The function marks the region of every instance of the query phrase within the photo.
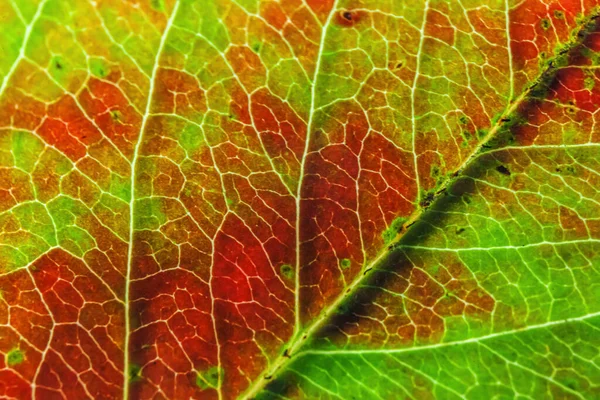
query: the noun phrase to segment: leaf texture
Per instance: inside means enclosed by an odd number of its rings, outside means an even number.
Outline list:
[[[0,397],[23,399],[441,398],[595,398],[599,381],[600,189],[599,136],[595,118],[600,103],[598,10],[594,0],[451,1],[355,0],[153,0],[147,1],[1,0],[0,21],[0,303]]]

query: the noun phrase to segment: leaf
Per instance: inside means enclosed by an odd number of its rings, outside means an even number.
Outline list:
[[[0,348],[0,396],[16,398],[221,398],[448,398],[529,397],[592,398],[598,390],[600,248],[598,136],[595,120],[600,100],[598,66],[598,10],[594,1],[508,1],[260,0],[158,1],[2,0],[0,76]]]

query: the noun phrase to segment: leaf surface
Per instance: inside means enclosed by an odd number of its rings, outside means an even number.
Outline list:
[[[437,398],[502,396],[589,398],[598,390],[598,298],[600,254],[598,134],[594,118],[600,102],[597,70],[600,42],[595,1],[356,1],[352,0],[220,1],[40,1],[3,0],[0,75],[0,353],[0,396],[10,398]]]

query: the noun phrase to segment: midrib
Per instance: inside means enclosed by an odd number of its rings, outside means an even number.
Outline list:
[[[156,77],[159,67],[159,61],[170,30],[176,16],[179,5],[179,0],[177,0],[162,34],[155,58],[149,84],[148,99],[140,128],[131,163],[129,215],[129,241],[127,261],[124,299],[125,305],[125,330],[123,350],[124,352],[123,375],[123,399],[128,400],[129,396],[129,348],[130,326],[129,291],[132,267],[134,238],[135,192],[135,180],[137,169],[137,164],[140,148],[144,137],[144,133],[149,117],[152,104],[154,90]]]
[[[349,297],[353,296],[356,290],[379,262],[389,254],[388,249],[398,243],[406,233],[408,228],[418,221],[425,212],[426,208],[417,207],[408,218],[397,237],[387,246],[369,263],[346,289],[328,306],[319,315],[306,329],[299,329],[298,320],[298,315],[296,315],[297,324],[294,335],[286,348],[285,352],[277,357],[270,365],[254,382],[240,398],[245,399],[252,399],[262,391],[268,383],[276,379],[280,373],[284,371],[295,355],[301,355],[300,351],[313,335],[318,332],[331,316]],[[504,120],[513,114],[526,100],[536,85],[530,85],[522,94],[507,105],[501,115],[491,127],[486,135],[464,160],[445,180],[438,188],[434,197],[430,204],[435,202],[449,185],[454,182],[454,178],[462,173],[465,169],[469,165],[482,154],[482,149],[494,139],[504,124]],[[312,126],[312,116],[314,108],[316,79],[318,71],[316,68],[311,93],[311,111],[307,128],[307,136],[304,157],[309,145],[309,130]],[[297,261],[296,282],[296,313],[299,309],[299,261]],[[576,32],[580,33],[597,14],[589,16],[575,28]],[[326,32],[322,33],[317,65],[319,65]],[[533,82],[537,82],[553,67],[549,67],[540,71],[539,77]],[[577,40],[571,43],[570,49],[578,45],[582,39],[581,35],[576,35]],[[511,101],[514,91],[512,76],[512,66],[511,64],[510,91]],[[303,156],[298,192],[300,194],[303,172],[304,160]],[[326,22],[329,23],[337,5],[336,1]],[[297,232],[297,260],[299,260],[299,237]],[[297,195],[297,211],[299,210],[300,195]],[[297,222],[296,228],[298,233],[299,213],[297,212]],[[326,30],[327,25],[322,29]]]

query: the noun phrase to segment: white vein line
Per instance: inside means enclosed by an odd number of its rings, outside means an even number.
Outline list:
[[[425,37],[425,29],[429,7],[429,0],[427,0],[424,7],[422,24],[420,30],[420,39],[417,51],[416,58],[417,61],[415,73],[411,88],[411,108],[412,142],[412,150],[415,173],[415,177],[417,186],[417,203],[420,198],[420,183],[418,165],[418,159],[416,151],[416,134],[417,136],[416,127],[415,102],[417,84],[420,73],[421,55]]]
[[[434,350],[447,347],[458,346],[475,343],[510,335],[517,334],[534,330],[548,328],[568,323],[583,321],[600,316],[600,311],[593,313],[578,317],[547,322],[542,324],[532,325],[520,328],[490,334],[483,336],[457,341],[447,342],[430,345],[392,349],[358,349],[336,350],[309,350],[298,353],[297,357],[308,355],[358,355],[381,354],[395,354],[406,353],[425,350]]]
[[[129,285],[131,277],[132,262],[133,256],[134,223],[135,185],[135,181],[137,162],[140,147],[142,142],[145,129],[151,109],[155,81],[159,66],[159,60],[170,30],[172,26],[179,7],[179,1],[177,1],[174,6],[171,14],[162,34],[155,58],[152,71],[148,93],[148,99],[139,132],[131,164],[129,215],[129,241],[126,272],[125,291],[125,333],[124,344],[123,391],[123,399],[128,400],[129,394],[129,333],[130,329],[129,308]]]
[[[394,248],[401,249],[413,249],[417,250],[458,252],[471,251],[511,250],[519,250],[527,248],[531,248],[540,247],[545,245],[554,246],[594,243],[600,243],[600,239],[590,238],[589,239],[585,239],[566,241],[559,242],[545,241],[521,245],[492,246],[486,247],[477,247],[455,248],[446,248],[432,247],[413,245],[398,245]]]
[[[40,297],[41,303],[50,319],[51,319],[52,327],[50,335],[41,353],[41,358],[39,364],[31,381],[32,394],[32,398],[35,399],[37,398],[37,387],[44,387],[37,384],[38,378],[42,370],[42,365],[46,360],[48,352],[52,350],[51,345],[56,331],[55,327],[57,326],[54,315],[51,311],[45,300],[43,295],[40,290],[30,270],[29,267],[26,271],[31,282],[35,289],[35,291]]]
[[[25,51],[34,26],[37,21],[40,17],[45,4],[48,0],[42,0],[38,6],[36,12],[33,17],[30,23],[26,26],[25,33],[23,37],[23,42],[18,55],[7,74],[5,76],[0,87],[0,97],[2,96],[8,85],[10,79],[16,70],[20,62],[25,56]],[[20,11],[17,8],[16,12],[20,15]]]
[[[317,58],[313,75],[311,91],[311,100],[307,125],[306,130],[305,146],[302,154],[299,177],[296,196],[296,221],[295,225],[296,237],[296,257],[295,280],[295,321],[294,334],[291,341],[293,342],[300,329],[301,324],[300,311],[300,256],[301,236],[300,221],[301,223],[300,213],[302,185],[304,176],[305,163],[310,145],[311,133],[314,118],[316,98],[316,89],[318,81],[318,76],[321,64],[325,40],[329,26],[337,8],[338,0],[335,0],[330,12],[322,28]]]
[[[116,40],[106,25],[104,20],[97,6],[93,5],[92,7],[99,21],[102,28],[107,36],[114,45],[120,48],[123,53],[138,69],[142,74],[150,79],[146,71],[140,66],[138,62],[121,43]]]
[[[465,400],[468,398],[454,389],[446,385],[441,381],[430,375],[430,371],[425,372],[412,365],[405,362],[397,358],[391,359],[398,364],[408,369],[430,381],[432,383],[454,394],[459,398]]]
[[[513,64],[511,48],[510,23],[510,16],[509,18],[510,12],[509,1],[505,0],[505,24],[507,44],[507,48],[509,69],[509,76],[510,82],[509,97],[508,102],[512,101],[514,94],[514,81]]]
[[[10,5],[12,6],[19,19],[20,19],[24,26],[27,26],[27,22],[23,15],[21,11],[15,2],[15,0],[9,0]]]
[[[550,150],[552,149],[565,150],[581,148],[591,148],[600,147],[600,143],[581,143],[577,144],[535,144],[528,146],[507,146],[495,149],[491,149],[479,154],[478,157],[480,157],[491,153],[514,150],[528,151],[543,150]]]
[[[557,386],[581,399],[585,399],[582,395],[576,391],[563,384],[559,381],[555,380],[553,376],[547,376],[537,371],[519,363],[511,360],[507,358],[503,355],[497,351],[490,347],[485,344],[481,345],[497,357],[504,361],[507,365],[511,365],[517,368],[521,369],[546,381]]]

